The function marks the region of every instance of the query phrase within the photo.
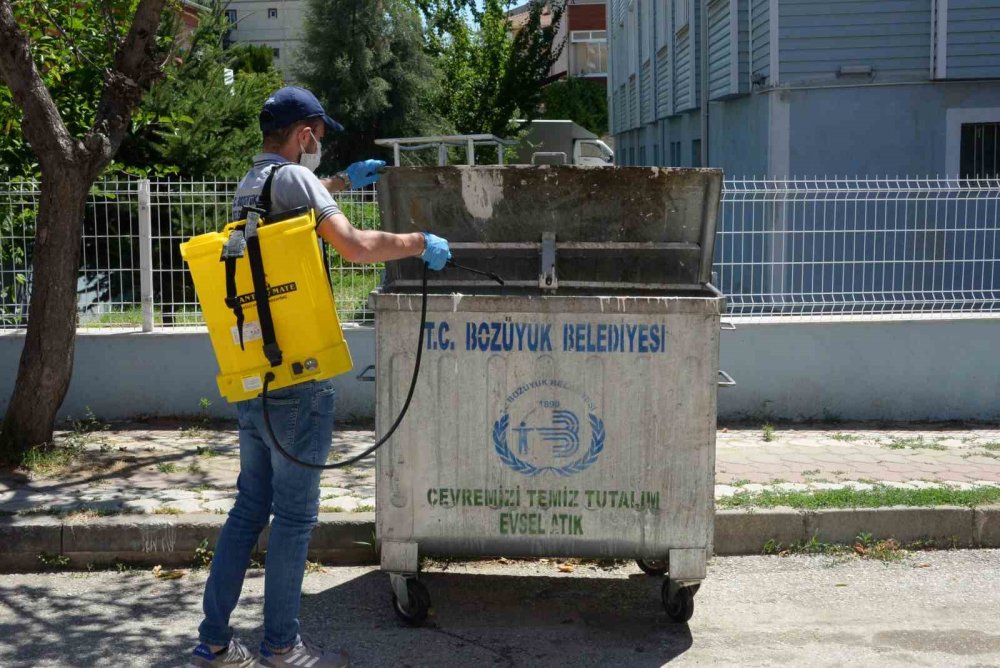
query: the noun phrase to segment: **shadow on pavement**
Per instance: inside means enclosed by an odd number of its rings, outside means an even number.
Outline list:
[[[613,666],[649,668],[667,663],[692,648],[693,638],[687,624],[670,624],[659,600],[660,579],[639,576],[626,579],[572,574],[558,576],[517,574],[515,565],[510,576],[437,572],[421,576],[436,606],[427,626],[413,629],[399,620],[392,609],[388,576],[373,570],[328,568],[325,574],[307,574],[300,616],[303,636],[323,646],[347,649],[356,668],[393,666]],[[58,575],[59,583],[44,578],[0,589],[0,663],[7,667],[119,665],[169,667],[182,666],[196,642],[204,578],[190,574],[178,580],[157,580],[144,571],[131,576],[111,573]],[[232,622],[238,637],[254,649],[262,639],[262,572],[249,572],[243,597]]]
[[[643,576],[620,579],[533,575],[489,575],[437,572],[420,576],[431,595],[433,609],[424,627],[413,628],[400,621],[393,612],[388,575],[372,572],[316,594],[304,596],[301,615],[303,632],[330,646],[343,645],[356,659],[357,666],[464,666],[482,664],[508,666],[610,666],[659,667],[686,652],[694,642],[687,624],[670,624],[660,602],[660,579]],[[369,649],[347,628],[365,626],[369,634],[378,638],[378,648]]]

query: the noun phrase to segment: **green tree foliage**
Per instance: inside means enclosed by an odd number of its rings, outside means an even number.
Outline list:
[[[380,137],[421,135],[441,130],[441,124],[429,102],[438,86],[437,73],[433,61],[424,48],[423,24],[420,12],[409,0],[310,0],[305,28],[306,45],[298,69],[298,80],[317,95],[330,115],[345,126],[346,132],[330,137],[331,150],[327,150],[321,170],[329,170],[372,155],[373,140]]]
[[[134,116],[133,130],[120,151],[118,160],[128,171],[146,174],[177,174],[197,178],[238,178],[246,172],[251,158],[260,149],[261,137],[258,125],[258,114],[267,96],[282,85],[281,75],[271,65],[270,50],[248,45],[236,45],[230,51],[223,50],[223,42],[229,28],[222,2],[213,2],[210,12],[204,13],[188,47],[178,49],[177,55],[164,70],[164,76],[146,96],[140,109]],[[225,83],[224,70],[228,67],[234,70],[234,83],[230,86]]]
[[[129,26],[128,21],[113,21],[112,16],[132,16],[138,0],[105,0],[108,12],[95,11],[77,0],[27,0],[12,3],[14,17],[21,29],[31,41],[32,51],[38,70],[72,136],[83,136],[93,123],[104,81],[104,73],[111,68],[116,46],[126,34]],[[0,129],[4,138],[0,145],[0,180],[22,177],[37,177],[40,173],[37,160],[24,138],[21,126],[22,112],[14,102],[10,89],[0,83]]]
[[[226,48],[226,54],[230,68],[237,72],[266,74],[273,70],[273,50],[270,46],[245,43],[238,43]]]
[[[531,3],[527,20],[512,37],[512,23],[506,14],[512,4],[504,0],[486,0],[481,13],[455,6],[463,3],[437,3],[437,13],[430,22],[432,48],[440,48],[439,61],[445,80],[436,101],[438,112],[450,121],[458,133],[491,133],[502,137],[515,131],[515,118],[532,119],[538,117],[542,96],[542,89],[552,65],[563,49],[555,40],[565,7],[561,2],[548,3],[552,13],[551,25],[542,27],[542,16],[547,4],[541,1]],[[473,21],[453,20],[456,11],[471,17]],[[437,42],[434,29],[444,34]]]
[[[604,83],[581,78],[570,78],[547,85],[543,91],[544,112],[542,117],[546,119],[570,119],[599,136],[608,133],[608,112],[606,87]]]

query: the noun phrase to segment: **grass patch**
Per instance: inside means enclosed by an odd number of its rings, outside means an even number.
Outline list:
[[[206,447],[198,446],[196,449],[197,456],[204,458],[214,458],[220,455],[218,451],[211,447],[205,446]]]
[[[157,465],[157,470],[162,473],[168,474],[173,473],[177,471],[177,464],[170,462],[162,462]]]
[[[785,556],[802,554],[811,555],[823,555],[846,554],[848,550],[846,546],[827,543],[820,541],[815,533],[809,541],[800,541],[793,544],[785,545],[771,538],[764,546],[763,551],[764,555]]]
[[[183,513],[180,509],[173,507],[165,506],[154,509],[154,514],[159,515],[179,515]]]
[[[996,452],[1000,452],[1000,442],[993,441],[995,442],[990,442],[982,443],[975,446],[981,448],[991,451]]]
[[[53,444],[47,444],[33,447],[24,453],[20,463],[20,467],[34,474],[41,475],[54,474],[65,470],[73,464],[83,451],[86,444],[86,437],[74,438],[68,437]]]
[[[730,484],[734,487],[743,487],[747,485],[751,484],[751,480],[747,479],[740,479]]]
[[[353,512],[359,513],[370,512],[375,512],[375,506],[373,505],[363,504],[356,507]]]
[[[926,507],[945,505],[972,507],[1000,502],[1000,486],[983,487],[964,490],[952,488],[902,489],[884,485],[877,485],[870,490],[858,490],[847,488],[809,492],[787,492],[768,490],[754,493],[744,491],[716,500],[717,507],[728,508],[759,508],[788,507],[799,509],[847,508],[870,508],[892,506]]]
[[[762,427],[762,437],[765,442],[773,442],[775,435],[775,430],[774,426],[769,423],[765,423]]]
[[[63,519],[73,521],[79,521],[117,515],[124,514],[120,509],[82,507],[59,515]]]
[[[343,513],[347,511],[343,507],[337,506],[322,505],[320,508],[320,512],[329,513]]]
[[[305,574],[315,574],[326,573],[325,569],[321,563],[311,561],[307,560],[305,566]]]
[[[830,438],[833,440],[843,442],[855,442],[864,440],[866,438],[863,436],[854,434],[840,433],[839,432],[831,435]]]
[[[883,443],[882,446],[890,449],[917,449],[946,450],[947,448],[939,443],[928,440],[921,436],[916,437],[891,437],[887,443]]]
[[[819,540],[818,534],[814,534],[809,541],[800,541],[794,544],[784,545],[772,539],[764,545],[763,550],[764,555],[786,556],[795,555],[820,555],[846,558],[853,556],[863,559],[890,562],[902,560],[908,552],[894,539],[877,540],[869,533],[862,533],[857,536],[852,545],[828,543]]]
[[[59,554],[53,554],[43,551],[39,553],[38,558],[43,567],[47,569],[62,569],[68,567],[70,563],[70,558],[67,556]]]
[[[204,538],[194,552],[192,562],[193,568],[197,569],[210,567],[212,560],[214,557],[214,550],[210,549],[209,546],[208,539]]]
[[[73,465],[93,438],[92,433],[107,429],[108,425],[99,420],[90,408],[86,406],[84,418],[76,420],[68,418],[70,431],[55,439],[53,443],[36,446],[23,453],[19,467],[37,475],[51,475],[64,472]],[[102,452],[106,451],[106,444],[102,444]]]

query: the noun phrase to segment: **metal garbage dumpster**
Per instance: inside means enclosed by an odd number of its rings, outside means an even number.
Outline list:
[[[390,168],[380,181],[379,198],[383,228],[397,233],[427,228],[449,239],[458,263],[502,275],[504,286],[454,268],[430,275],[421,373],[408,415],[377,459],[377,533],[383,570],[389,572],[397,614],[413,624],[423,621],[431,604],[428,590],[417,578],[420,556],[484,556],[637,559],[647,572],[668,574],[662,589],[663,604],[672,620],[687,621],[712,548],[716,411],[720,319],[725,299],[711,284],[711,265],[722,172],[711,169],[494,167]],[[388,263],[383,286],[370,297],[376,313],[377,431],[384,434],[402,405],[414,365],[420,316],[422,265],[417,259]]]

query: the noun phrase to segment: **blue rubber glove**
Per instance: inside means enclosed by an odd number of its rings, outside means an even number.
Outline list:
[[[372,184],[378,181],[380,177],[378,171],[386,166],[386,161],[370,159],[351,164],[346,170],[347,175],[350,180],[350,187],[353,189],[359,189]]]
[[[423,232],[425,243],[425,248],[420,257],[424,260],[428,267],[433,270],[438,271],[443,269],[452,256],[449,247],[448,242],[442,238],[429,233]]]

